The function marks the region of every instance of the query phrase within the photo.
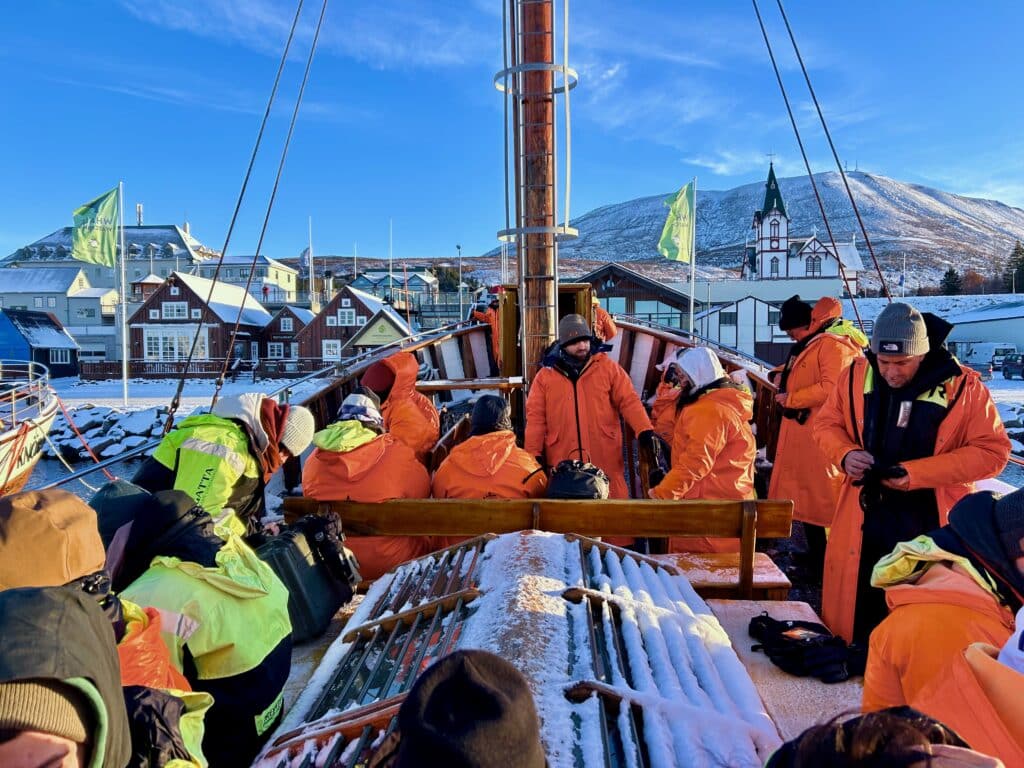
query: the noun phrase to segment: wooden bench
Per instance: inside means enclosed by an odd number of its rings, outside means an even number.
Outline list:
[[[726,598],[734,596],[740,565],[740,554],[735,552],[708,553],[680,552],[676,553],[649,555],[654,560],[672,565],[683,573],[699,595],[704,598]],[[787,600],[792,584],[785,574],[765,552],[754,552],[752,600]]]
[[[750,501],[573,500],[525,499],[406,499],[377,504],[342,501],[324,502],[302,497],[284,498],[285,519],[290,522],[309,514],[334,514],[340,517],[347,535],[444,536],[474,536],[486,533],[505,533],[531,529],[596,537],[676,537],[740,538],[741,542],[735,583],[719,585],[724,592],[749,599],[753,593],[755,565],[755,545],[757,537],[781,538],[790,536],[793,504],[789,501],[764,500]]]
[[[840,683],[826,684],[812,677],[795,677],[784,672],[773,664],[764,653],[750,649],[756,643],[748,634],[749,620],[765,611],[776,620],[801,620],[822,623],[809,604],[801,602],[775,601],[708,600],[709,608],[727,634],[737,655],[747,671],[782,739],[788,740],[796,737],[811,725],[826,722],[834,716],[860,710],[863,688],[863,678],[857,677]]]

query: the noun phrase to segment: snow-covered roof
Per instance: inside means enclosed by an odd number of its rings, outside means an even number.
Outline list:
[[[855,271],[864,271],[864,266],[862,258],[858,248],[852,243],[837,243],[836,247],[838,251],[839,259],[845,268]]]
[[[243,287],[217,281],[208,306],[221,321],[234,323],[238,317],[239,307],[244,307],[241,316],[241,323],[263,327],[270,322],[271,315],[253,296],[245,291]],[[213,281],[193,275],[175,272],[174,276],[205,301],[210,292]]]
[[[37,349],[78,349],[78,345],[54,317],[48,313],[28,310],[22,310],[0,309],[28,343],[30,347]]]
[[[7,293],[61,293],[66,294],[70,292],[81,272],[81,268],[71,267],[31,268],[0,268],[0,292]]]
[[[94,287],[75,291],[69,296],[72,298],[104,298],[111,294],[117,295],[117,290],[112,288]]]
[[[222,259],[222,265],[239,266],[251,266],[253,263],[253,255],[229,254]],[[293,273],[297,273],[296,269],[268,256],[264,254],[260,254],[256,261],[257,265],[262,266],[269,266],[289,272]],[[209,273],[212,269],[216,268],[217,259],[212,259],[204,263],[198,268],[204,273]]]
[[[133,284],[148,284],[157,285],[162,284],[166,279],[151,273],[139,280],[129,281]]]
[[[1007,319],[1013,319],[1024,318],[1024,301],[1008,301],[990,307],[968,311],[948,317],[948,321],[956,325],[974,322],[980,322]]]
[[[439,281],[433,274],[425,271],[419,272],[375,272],[365,272],[360,275],[368,280],[377,284],[387,281],[392,281],[396,284],[401,286],[405,284],[406,277],[410,280],[415,277],[418,277],[426,282],[433,284]]]
[[[287,305],[285,308],[290,310],[297,318],[305,324],[307,324],[315,318],[315,313],[308,309],[303,307],[299,307],[291,305]]]
[[[355,288],[350,285],[346,288],[370,310],[371,316],[383,312],[388,315],[397,325],[399,329],[407,334],[411,334],[411,329],[408,323],[396,309],[382,299]]]
[[[176,225],[150,225],[136,226],[126,225],[123,230],[130,261],[148,260],[150,256],[150,246],[156,246],[155,258],[174,258],[176,254],[183,259],[189,259],[193,263],[208,258],[215,253]],[[73,227],[64,227],[12,253],[4,261],[38,261],[70,259]]]

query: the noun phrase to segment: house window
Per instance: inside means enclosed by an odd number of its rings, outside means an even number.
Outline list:
[[[344,307],[350,307],[351,305],[351,300],[348,298],[342,298],[341,302],[341,306]]]
[[[188,306],[187,302],[162,302],[162,319],[186,319],[188,316]]]
[[[187,326],[170,327],[156,327],[144,328],[145,359],[156,361],[172,361],[183,360],[187,358],[192,345],[194,331]],[[204,330],[199,336],[195,352],[194,359],[208,359],[207,350],[207,334]]]
[[[70,364],[70,349],[50,349],[49,354],[50,364]]]
[[[338,318],[333,315],[328,315],[326,318],[326,326],[338,326]]]
[[[780,310],[768,310],[768,324],[774,326],[778,326],[780,319]]]
[[[338,311],[338,318],[340,326],[352,326],[356,324],[356,315],[354,309],[342,309]]]
[[[737,311],[728,312],[722,311],[720,314],[720,326],[737,326]]]
[[[270,342],[268,345],[268,352],[267,354],[268,358],[277,359],[282,359],[284,356],[284,344],[281,342]]]
[[[250,269],[239,269],[239,278],[248,278],[250,275]]]
[[[299,355],[299,346],[298,342],[290,342],[290,359],[298,359]]]
[[[34,297],[34,307],[40,309],[44,307],[44,297]]]
[[[170,295],[173,296],[179,296],[180,294],[180,287],[176,286],[171,286],[170,289]]]
[[[80,318],[93,318],[96,316],[96,312],[95,308],[78,308],[76,311],[76,316]]]
[[[47,307],[50,308],[55,308],[56,306],[56,298],[54,297],[47,297]]]
[[[201,319],[202,315],[201,309],[194,308],[190,310],[190,315],[191,319],[197,320]]]
[[[780,226],[778,220],[772,220],[770,223],[770,237],[774,239],[779,238],[779,234]]]
[[[368,319],[366,315],[358,315],[356,319],[356,325],[362,326],[366,324]]]
[[[283,332],[293,332],[293,319],[289,317],[282,317],[280,321],[280,330]]]
[[[813,255],[812,256],[808,256],[805,262],[806,276],[811,277],[820,277],[822,268],[821,265],[821,258]]]
[[[149,319],[154,320],[160,320],[160,310],[156,309],[149,309]]]
[[[325,360],[341,360],[341,342],[338,340],[328,340],[326,339],[322,341],[322,358]]]
[[[778,257],[773,257],[770,261],[770,277],[775,278],[779,278],[780,261]]]

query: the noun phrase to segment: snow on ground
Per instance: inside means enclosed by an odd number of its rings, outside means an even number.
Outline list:
[[[902,299],[894,292],[894,300],[901,301],[911,304],[923,312],[930,312],[946,319],[967,312],[1009,302],[1019,302],[1022,297],[1018,294],[990,294],[947,296],[909,296]],[[874,321],[889,302],[884,298],[858,298],[855,302],[857,310],[864,321]],[[851,299],[843,299],[844,318],[852,319],[856,318]]]
[[[113,408],[123,408],[122,380],[84,381],[76,377],[52,379],[52,386],[66,406],[71,409],[88,404]],[[169,378],[160,380],[130,379],[128,383],[129,404],[127,410],[136,410],[169,405],[177,387],[177,379]],[[291,400],[296,402],[322,386],[323,380],[313,380],[299,384],[289,379],[266,379],[254,382],[249,378],[241,378],[237,381],[225,383],[221,390],[221,396],[253,392],[274,393],[286,387],[292,387]],[[188,379],[183,390],[179,412],[186,414],[198,407],[209,406],[215,387],[215,381],[207,379]]]

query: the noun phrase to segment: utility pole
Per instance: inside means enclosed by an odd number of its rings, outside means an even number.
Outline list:
[[[463,280],[463,268],[461,250],[461,244],[456,244],[456,248],[458,253],[458,283],[457,287],[459,298],[459,320],[460,322],[466,319],[463,306],[463,290],[462,286]]]

